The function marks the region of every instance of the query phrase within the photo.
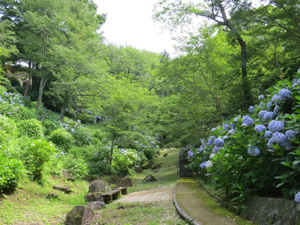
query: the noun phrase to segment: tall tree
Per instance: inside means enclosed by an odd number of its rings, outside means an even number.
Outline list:
[[[246,0],[240,0],[236,1],[232,0],[204,0],[205,4],[195,4],[191,2],[185,3],[179,0],[172,2],[165,0],[160,2],[156,6],[156,13],[154,17],[156,20],[168,23],[175,27],[183,23],[190,22],[193,16],[207,18],[214,22],[219,26],[223,27],[229,32],[231,36],[235,38],[239,44],[240,48],[241,74],[242,86],[245,100],[250,104],[253,103],[253,97],[251,91],[251,86],[248,80],[247,64],[248,58],[246,42],[244,40],[239,30],[236,29],[236,28],[230,20],[226,12],[233,12],[238,9],[241,8],[249,7],[250,3]]]

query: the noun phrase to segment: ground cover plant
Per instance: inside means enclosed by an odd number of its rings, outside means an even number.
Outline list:
[[[275,86],[268,89],[268,95],[258,95],[260,103],[249,107],[249,113],[246,115],[239,115],[226,123],[211,130],[211,135],[207,141],[202,140],[202,145],[198,148],[188,150],[188,157],[190,160],[190,166],[199,176],[205,182],[213,182],[217,188],[223,189],[227,198],[232,201],[242,203],[247,197],[255,195],[278,197],[282,197],[299,202],[300,188],[298,180],[300,179],[299,122],[300,80],[297,73],[297,77],[291,81],[287,79],[283,81],[278,82]]]

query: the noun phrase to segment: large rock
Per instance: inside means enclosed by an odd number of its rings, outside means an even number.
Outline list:
[[[87,193],[84,197],[85,202],[101,201],[103,201],[103,197],[100,196],[105,193],[103,192],[95,192],[93,193]]]
[[[158,180],[152,175],[148,175],[144,178],[143,182],[147,182],[156,181]]]
[[[74,177],[67,169],[63,169],[62,172],[64,178],[68,180],[74,181]]]
[[[67,214],[66,219],[67,220],[63,223],[66,225],[84,225],[89,224],[90,220],[91,222],[92,220],[95,215],[94,211],[90,208],[85,206],[76,206]]]
[[[128,176],[127,176],[125,177],[124,177],[118,180],[117,185],[117,186],[122,187],[130,187],[134,186],[134,182],[133,179]]]
[[[111,190],[110,186],[105,182],[100,180],[94,180],[96,181],[92,181],[89,187],[89,189],[88,193],[104,192],[105,193],[110,192]]]
[[[298,220],[300,219],[300,203],[297,203],[291,200],[273,198],[261,197],[253,197],[248,199],[245,203],[246,208],[241,214],[241,216],[259,224],[264,225],[270,225],[268,224],[275,225],[296,225]]]
[[[86,207],[88,207],[94,210],[98,210],[104,208],[106,208],[106,204],[102,201],[93,201],[89,203]]]
[[[72,192],[71,188],[69,186],[65,185],[55,185],[54,184],[53,189],[55,189],[59,190],[68,194]]]
[[[147,161],[142,165],[142,169],[144,169],[144,170],[152,168],[153,164],[151,161]]]
[[[134,169],[136,173],[143,173],[143,171],[142,167],[138,166],[135,166]]]

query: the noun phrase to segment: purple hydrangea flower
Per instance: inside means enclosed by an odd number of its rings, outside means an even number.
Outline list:
[[[258,117],[263,118],[266,112],[267,114],[267,111],[263,110],[262,110],[258,113]]]
[[[235,121],[237,124],[238,120],[238,119],[242,118],[238,116],[239,117],[235,117],[234,119],[234,123]]]
[[[213,145],[213,144],[215,137],[216,136],[211,136],[208,141],[207,144],[208,145]]]
[[[285,88],[284,88],[279,91],[278,96],[279,100],[284,101],[289,100],[287,99],[291,98],[291,96],[292,92]]]
[[[251,156],[257,156],[261,153],[260,152],[259,148],[255,146],[252,146],[248,148],[248,154]]]
[[[272,138],[269,139],[268,144],[267,144],[269,148],[273,148],[272,147],[273,144],[277,144],[278,142],[279,146],[283,147],[286,143],[287,139],[285,135],[284,134],[279,132],[275,132],[274,134],[273,132]]]
[[[274,109],[274,115],[278,115],[279,111],[279,107],[280,109],[279,105],[276,105]]]
[[[253,119],[249,116],[243,116],[242,123],[247,125],[251,125],[254,124],[254,123]]]
[[[294,88],[296,86],[300,83],[300,78],[298,79],[293,79],[293,83],[292,87]]]
[[[200,164],[200,168],[203,168],[201,169],[205,168],[207,161],[204,162]]]
[[[278,132],[284,129],[284,123],[280,121],[278,121],[272,120],[269,124],[268,126],[269,130],[273,133]]]
[[[296,132],[292,130],[287,130],[285,133],[285,135],[287,138],[289,140],[295,137],[296,136]]]
[[[236,128],[236,127],[235,123],[231,123],[233,122],[230,123],[231,129],[235,130]]]
[[[254,108],[255,110],[254,106],[250,106],[249,108],[249,112],[252,113],[254,113]]]
[[[225,143],[224,142],[221,138],[216,138],[214,141],[214,145],[218,147],[223,147]]]
[[[188,158],[190,158],[194,156],[194,154],[191,150],[189,151],[188,152]]]
[[[268,102],[267,104],[267,108],[270,112],[271,107],[273,106],[273,102]]]
[[[272,97],[272,101],[276,103],[279,99],[278,95],[276,94]]]
[[[300,202],[300,190],[295,196],[295,197],[294,201],[298,203]]]
[[[232,135],[236,132],[234,131],[236,130],[232,129],[228,131],[228,134]]]
[[[263,117],[264,122],[265,121],[269,121],[273,119],[274,115],[274,113],[272,112],[266,112]]]
[[[197,152],[198,153],[200,153],[204,151],[204,148],[202,147],[200,147]]]
[[[230,129],[230,126],[228,124],[224,124],[223,127],[224,128],[223,131],[226,131]]]
[[[264,95],[259,95],[258,98],[259,100],[263,100],[265,98]]]
[[[216,145],[212,151],[212,153],[218,153],[220,149],[221,148],[217,146]]]
[[[264,138],[270,138],[271,137],[273,133],[269,131],[266,131],[264,135]]]
[[[266,127],[264,125],[260,124],[261,125],[256,125],[254,129],[255,129],[256,132],[261,133],[265,130],[266,130]]]

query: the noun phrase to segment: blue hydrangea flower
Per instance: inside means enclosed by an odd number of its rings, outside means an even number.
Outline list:
[[[300,190],[295,196],[295,197],[294,201],[299,203],[300,201]]]
[[[272,98],[272,103],[273,101],[276,105],[277,101],[279,101],[279,98],[277,94],[275,94]]]
[[[216,138],[214,141],[214,145],[218,147],[223,147],[225,143],[223,142],[225,141],[220,138]]]
[[[248,148],[248,151],[247,151],[250,156],[257,156],[261,153],[260,152],[259,148],[255,146],[252,146]]]
[[[263,110],[262,110],[258,113],[258,117],[263,118],[266,112],[267,114],[267,111]]]
[[[268,102],[267,104],[267,108],[270,112],[271,107],[274,105],[273,102]]]
[[[284,129],[284,123],[280,121],[278,121],[272,120],[269,124],[268,126],[269,130],[273,133],[278,132]]]
[[[286,136],[282,133],[278,132],[274,132],[276,133],[273,133],[272,138],[269,139],[268,144],[267,144],[269,148],[273,148],[272,147],[273,144],[277,144],[278,143],[281,147],[285,146],[287,140]]]
[[[208,141],[207,144],[208,145],[213,145],[215,137],[216,136],[211,136]]]
[[[204,148],[202,147],[200,147],[197,152],[198,153],[200,153],[204,151]]]
[[[218,146],[215,146],[213,150],[212,149],[212,153],[218,153],[220,149]]]
[[[249,116],[243,116],[242,123],[247,125],[251,125],[254,124],[254,123],[253,119]]]
[[[266,131],[264,135],[264,138],[270,138],[271,137],[273,133],[269,131]]]
[[[226,131],[230,129],[230,126],[228,124],[224,124],[223,127],[224,128],[223,131]]]
[[[260,107],[264,107],[265,103],[261,102],[260,105]]]
[[[250,106],[249,108],[249,112],[252,113],[254,113],[254,108],[255,110],[254,106]]]
[[[200,140],[202,144],[202,146],[205,146],[207,144],[205,143],[203,138],[200,139]]]
[[[234,131],[236,130],[232,129],[228,131],[228,134],[232,135],[236,132]]]
[[[194,156],[194,154],[191,150],[189,151],[188,152],[188,158],[190,158]]]
[[[65,155],[65,153],[63,152],[61,152],[61,155]]]
[[[230,138],[228,137],[230,136],[226,135],[221,138],[224,140]]]
[[[217,129],[215,128],[213,128],[212,127],[211,132],[213,132]]]
[[[278,115],[280,107],[279,105],[276,105],[274,109],[274,115]]]
[[[296,136],[296,132],[292,130],[287,130],[285,133],[285,135],[287,138],[289,140],[295,137]]]
[[[235,117],[234,120],[234,122],[238,123],[238,119],[242,118],[238,116],[239,117]]]
[[[259,95],[258,98],[259,100],[263,100],[265,98],[264,95]]]
[[[278,96],[279,100],[284,101],[289,100],[287,99],[291,98],[291,96],[292,92],[285,88],[283,88],[278,92]]]
[[[292,87],[294,88],[296,86],[300,83],[300,78],[298,79],[293,79],[293,83]]]
[[[261,125],[256,125],[254,129],[255,129],[256,132],[261,133],[265,130],[266,130],[266,127],[264,125],[260,124]]]
[[[274,113],[272,112],[266,112],[263,117],[264,122],[265,121],[269,121],[273,119],[274,115]]]
[[[200,164],[200,168],[203,168],[201,169],[205,168],[207,161],[204,162]]]
[[[235,123],[232,122],[230,123],[231,129],[235,130],[236,128],[236,127]]]

